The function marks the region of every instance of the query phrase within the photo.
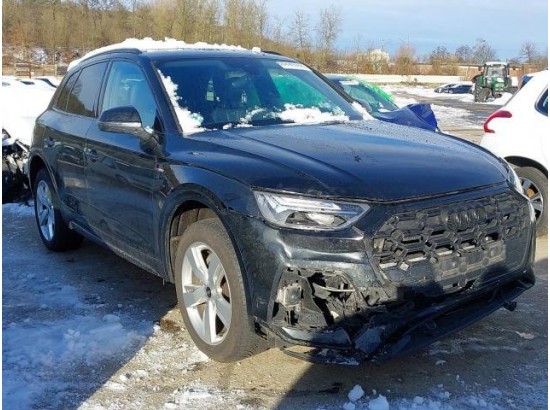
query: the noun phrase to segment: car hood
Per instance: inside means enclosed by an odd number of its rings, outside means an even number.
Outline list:
[[[191,161],[196,165],[239,180],[255,188],[299,193],[308,195],[382,201],[391,201],[433,196],[501,183],[505,180],[505,170],[499,160],[477,146],[456,138],[418,129],[373,120],[338,124],[310,125],[289,125],[242,128],[205,132],[189,136],[200,145]]]

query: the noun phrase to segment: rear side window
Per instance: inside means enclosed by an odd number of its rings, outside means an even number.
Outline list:
[[[548,114],[548,90],[546,90],[540,98],[537,103],[537,110],[547,116]]]
[[[70,113],[91,117],[95,117],[95,106],[101,86],[107,63],[99,63],[82,69],[82,70],[68,97],[66,111]]]
[[[62,111],[66,111],[66,108],[69,95],[78,77],[79,72],[72,74],[72,76],[68,78],[60,92],[54,107]]]

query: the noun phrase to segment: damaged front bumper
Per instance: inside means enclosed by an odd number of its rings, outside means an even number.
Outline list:
[[[315,348],[305,353],[284,349],[287,354],[309,361],[319,363],[358,364],[364,361],[384,361],[426,346],[442,338],[465,328],[502,307],[512,310],[516,309],[514,299],[534,285],[535,279],[532,269],[510,275],[509,281],[474,291],[466,292],[458,297],[451,298],[411,313],[404,317],[397,318],[390,315],[380,315],[370,323],[366,323],[352,335],[343,327],[320,331],[302,330],[282,326],[274,331],[283,342],[283,346],[303,345]]]
[[[353,363],[368,360],[385,360],[427,345],[442,337],[458,331],[502,307],[512,309],[514,299],[534,284],[533,266],[535,243],[534,215],[526,198],[506,188],[497,188],[412,203],[374,206],[355,226],[345,231],[321,233],[276,229],[254,218],[246,218],[235,223],[239,239],[249,243],[241,243],[243,263],[246,268],[252,314],[260,328],[274,343],[290,354],[312,361],[331,363]],[[306,354],[291,349],[296,345],[313,349]]]

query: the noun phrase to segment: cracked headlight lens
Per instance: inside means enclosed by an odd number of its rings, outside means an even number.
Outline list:
[[[369,209],[369,205],[353,203],[310,198],[256,191],[255,190],[254,194],[262,215],[266,220],[278,226],[297,229],[312,230],[334,230],[346,228],[358,220]]]

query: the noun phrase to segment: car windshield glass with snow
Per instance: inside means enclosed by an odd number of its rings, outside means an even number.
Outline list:
[[[184,131],[189,130],[189,124],[198,128],[218,128],[234,126],[253,126],[283,123],[313,123],[336,122],[363,119],[346,100],[304,65],[294,62],[255,58],[221,57],[208,59],[184,59],[155,62],[171,100],[177,100],[176,113]]]

